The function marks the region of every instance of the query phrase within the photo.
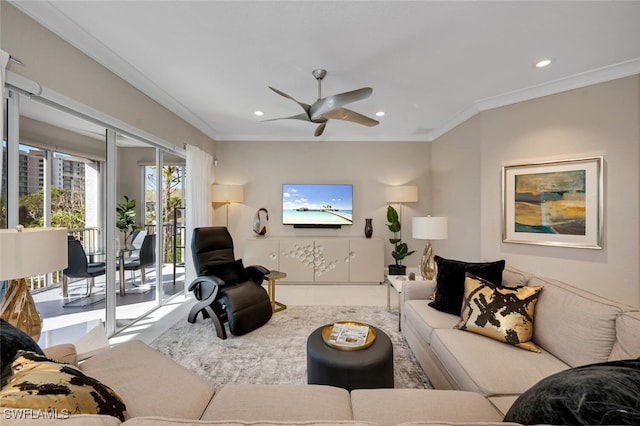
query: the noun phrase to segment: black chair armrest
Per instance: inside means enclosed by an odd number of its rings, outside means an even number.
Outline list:
[[[268,269],[260,265],[250,265],[245,268],[245,270],[249,276],[251,280],[260,285],[264,279],[264,276],[270,272]]]
[[[222,321],[218,316],[212,305],[215,301],[218,295],[220,287],[225,284],[223,280],[216,276],[199,276],[189,285],[188,290],[193,291],[196,298],[199,302],[194,305],[188,315],[188,322],[195,323],[198,313],[202,312],[204,318],[211,318],[215,325],[217,336],[225,340],[226,336],[226,332]]]
[[[217,295],[219,287],[226,283],[220,278],[216,276],[203,276],[198,277],[189,285],[188,290],[193,291],[195,295],[198,300],[206,300],[212,302]]]

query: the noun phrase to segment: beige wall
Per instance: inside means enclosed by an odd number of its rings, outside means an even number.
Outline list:
[[[418,266],[425,241],[411,239],[411,217],[430,213],[430,144],[424,142],[257,142],[216,141],[216,156],[218,163],[215,174],[217,184],[244,184],[244,203],[230,205],[229,227],[234,238],[236,255],[242,256],[244,240],[253,236],[252,228],[254,215],[258,208],[265,207],[269,212],[269,235],[280,236],[364,236],[364,218],[373,218],[374,237],[385,239],[386,264],[391,263],[391,246],[388,242],[390,234],[386,227],[386,212],[385,187],[392,185],[415,185],[419,187],[418,202],[408,204],[404,207],[403,236],[410,248],[419,251],[405,260],[404,265]],[[325,229],[295,229],[291,226],[282,226],[282,200],[281,187],[282,183],[352,183],[354,187],[354,225],[335,230]],[[225,224],[225,205],[219,205],[215,212],[215,224]]]
[[[187,143],[197,146],[212,153],[214,146],[213,140],[87,56],[3,0],[0,5],[0,47],[12,55],[22,60],[25,65],[18,65],[10,61],[7,69],[34,81],[39,84],[156,136],[179,147]]]
[[[432,191],[434,210],[432,215],[448,217],[448,240],[433,241],[434,252],[444,257],[472,261],[481,260],[481,183],[479,177],[481,173],[481,123],[480,116],[476,115],[444,135],[432,144]]]
[[[480,231],[473,230],[466,236],[453,233],[449,248],[462,247],[470,244],[475,248],[469,254],[485,259],[505,258],[509,264],[538,274],[563,280],[585,289],[625,303],[640,306],[640,229],[639,225],[640,209],[640,75],[612,81],[483,112],[432,143],[434,170],[437,164],[456,164],[461,153],[455,148],[465,144],[474,145],[464,163],[471,171],[467,177],[450,171],[447,177],[453,178],[455,196],[471,202],[465,211],[451,199],[434,197],[438,209],[463,221],[477,225]],[[605,159],[604,249],[596,250],[503,243],[501,237],[501,169],[503,165],[531,161],[576,158],[601,154]],[[479,242],[479,253],[472,253]],[[441,181],[435,174],[433,183]]]

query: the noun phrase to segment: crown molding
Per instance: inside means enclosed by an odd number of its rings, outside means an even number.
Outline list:
[[[121,78],[214,140],[255,140],[255,137],[247,135],[221,135],[207,123],[149,79],[121,57],[85,31],[73,21],[56,8],[54,2],[29,2],[13,0],[6,0],[11,4]],[[452,117],[441,126],[435,128],[428,133],[412,137],[371,139],[371,141],[404,141],[429,142],[433,141],[482,111],[513,104],[628,76],[640,74],[640,57],[628,61],[600,68],[492,97],[477,100],[471,105]],[[259,139],[266,141],[284,141],[290,138],[275,137],[271,138],[267,137]],[[300,141],[299,137],[290,139]],[[344,139],[340,141],[349,141],[349,138]]]
[[[128,62],[123,59],[55,7],[53,2],[28,2],[12,0],[7,0],[15,7],[64,40],[132,86],[211,138],[216,139],[216,131],[203,120],[149,79]]]
[[[640,74],[640,58],[635,59],[589,71],[522,89],[476,101],[473,105],[451,118],[448,122],[428,134],[428,141],[433,141],[469,119],[479,112],[500,107],[580,88],[617,79]]]

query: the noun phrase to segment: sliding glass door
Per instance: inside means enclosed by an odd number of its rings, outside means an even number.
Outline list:
[[[6,139],[3,143],[2,227],[13,227],[19,224],[27,228],[50,226],[68,228],[68,235],[79,241],[86,255],[82,260],[88,262],[104,262],[104,211],[103,206],[104,184],[102,173],[105,158],[105,128],[85,119],[36,101],[16,91],[9,91]],[[25,277],[43,322],[41,342],[43,346],[74,340],[105,320],[106,307],[103,295],[108,282],[106,275],[98,276],[93,281],[73,276],[64,277],[63,270],[40,276]]]
[[[3,130],[0,199],[0,228],[15,227],[18,223],[28,227],[61,226],[68,228],[69,235],[80,242],[84,250],[84,262],[104,265],[104,273],[91,280],[66,275],[66,283],[61,270],[45,277],[31,277],[32,293],[43,322],[42,345],[72,342],[97,325],[102,325],[110,336],[133,323],[184,289],[184,275],[180,247],[182,240],[182,193],[180,185],[184,171],[184,159],[159,147],[143,137],[111,128],[104,116],[92,117],[90,109],[82,113],[10,88],[6,89],[7,114]],[[136,217],[132,229],[139,238],[125,238],[118,226],[118,210],[126,199],[134,201]],[[157,178],[150,187],[149,170],[161,170]],[[141,255],[145,234],[153,246]],[[155,199],[148,199],[149,194],[157,195]]]

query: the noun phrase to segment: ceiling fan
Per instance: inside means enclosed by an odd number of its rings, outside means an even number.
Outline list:
[[[319,124],[314,133],[316,137],[322,135],[328,120],[333,119],[349,121],[370,127],[380,124],[378,121],[343,107],[345,105],[368,98],[372,94],[373,88],[366,87],[322,98],[321,86],[323,78],[327,75],[327,71],[323,69],[316,69],[311,72],[318,82],[318,99],[311,105],[300,102],[289,95],[279,90],[269,86],[271,90],[280,95],[297,103],[305,112],[294,116],[271,119],[263,121],[272,121],[284,119],[295,119],[313,122]]]

